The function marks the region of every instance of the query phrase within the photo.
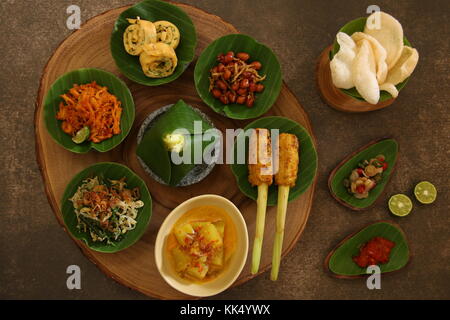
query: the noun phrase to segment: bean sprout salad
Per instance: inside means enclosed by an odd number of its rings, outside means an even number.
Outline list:
[[[139,188],[130,189],[126,188],[125,178],[118,180],[108,180],[95,177],[84,180],[70,200],[73,204],[78,223],[77,227],[80,232],[88,232],[91,238],[95,242],[104,242],[112,244],[121,240],[124,234],[136,227],[137,221],[138,209],[144,207],[144,202],[140,200]]]

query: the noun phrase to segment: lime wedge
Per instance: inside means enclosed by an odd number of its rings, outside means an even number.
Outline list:
[[[90,130],[88,126],[85,126],[76,133],[76,135],[71,140],[77,144],[80,144],[84,142],[89,136],[90,134]]]
[[[427,181],[423,181],[418,183],[415,187],[414,192],[416,198],[420,203],[425,204],[430,204],[434,202],[437,196],[437,191],[434,185],[431,183]]]
[[[397,194],[390,197],[388,204],[389,209],[394,215],[402,217],[407,215],[411,212],[413,205],[411,199],[407,196],[403,194]]]

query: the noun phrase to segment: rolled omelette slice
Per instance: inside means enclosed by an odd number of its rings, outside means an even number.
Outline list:
[[[180,33],[178,29],[175,25],[168,21],[156,21],[158,22],[154,22],[155,28],[156,26],[157,40],[158,42],[162,42],[167,44],[173,48],[174,49],[176,49],[179,44],[180,40]]]
[[[132,55],[137,56],[141,54],[143,50],[143,46],[147,44],[154,43],[157,41],[156,27],[151,21],[143,20],[138,17],[138,19],[126,19],[130,24],[126,29],[123,36],[124,47],[128,54]]]
[[[173,48],[167,44],[160,42],[148,44],[143,47],[143,50],[139,58],[141,65],[143,71],[146,76],[152,78],[162,78],[172,75],[176,68],[178,60],[175,52]]]

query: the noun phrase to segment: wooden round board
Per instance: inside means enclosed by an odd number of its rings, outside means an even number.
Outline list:
[[[172,188],[159,184],[148,176],[140,165],[135,155],[137,134],[142,122],[148,114],[159,108],[175,102],[180,98],[207,114],[219,129],[223,131],[227,128],[242,128],[251,121],[239,121],[225,118],[214,112],[201,101],[196,92],[193,77],[194,61],[182,76],[170,84],[157,87],[147,87],[132,82],[121,75],[111,56],[109,42],[114,23],[119,14],[129,7],[123,7],[111,10],[91,19],[61,43],[48,62],[43,72],[36,102],[35,123],[37,160],[41,171],[48,199],[60,224],[64,227],[60,209],[60,203],[65,187],[74,175],[91,164],[103,161],[113,161],[125,164],[145,180],[153,198],[153,215],[148,230],[138,243],[123,251],[112,254],[99,253],[91,250],[78,240],[74,239],[85,255],[106,274],[120,283],[150,296],[163,299],[187,299],[191,298],[171,288],[160,275],[156,267],[154,257],[154,244],[158,230],[164,219],[178,204],[192,197],[203,194],[218,194],[230,199],[239,207],[246,221],[249,232],[249,238],[252,242],[255,227],[256,203],[243,195],[239,190],[229,165],[217,165],[208,177],[196,185],[180,188]],[[126,83],[132,92],[136,107],[136,119],[130,134],[123,143],[110,152],[102,153],[92,151],[87,154],[76,154],[66,150],[53,141],[46,129],[43,119],[43,100],[48,89],[57,78],[68,71],[85,67],[94,67],[104,69],[120,76]],[[197,57],[210,42],[217,38],[230,33],[238,33],[235,28],[218,17],[188,5],[176,4],[186,11],[196,26],[198,37]],[[298,240],[306,224],[312,204],[315,182],[299,199],[289,204],[283,250],[283,255],[287,254]],[[267,115],[278,115],[288,117],[303,125],[312,136],[311,126],[306,114],[295,97],[284,84],[276,104]],[[267,213],[265,239],[260,272],[270,269],[275,222],[276,207],[269,207]],[[245,268],[234,285],[242,284],[255,276],[250,273],[250,250]]]

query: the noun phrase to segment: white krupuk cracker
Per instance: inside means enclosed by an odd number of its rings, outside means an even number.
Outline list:
[[[385,48],[387,53],[386,61],[389,71],[395,65],[399,58],[402,52],[404,44],[403,29],[401,25],[395,18],[388,14],[383,12],[377,12],[368,17],[364,31],[364,33],[369,35],[377,39],[380,44]],[[379,25],[369,23],[374,19],[376,13],[379,17]]]
[[[351,37],[345,33],[339,32],[336,37],[337,41],[340,47],[339,51],[335,55],[330,63],[330,66],[333,84],[338,88],[347,89],[354,87],[353,77],[352,72],[352,66],[354,59],[356,55],[356,47],[355,43]]]
[[[389,92],[395,99],[398,95],[398,89],[394,86],[402,82],[411,75],[415,68],[418,62],[419,56],[418,51],[415,49],[410,47],[404,46],[402,53],[400,57],[395,65],[389,72],[385,83],[380,86],[380,89]]]
[[[376,67],[376,72],[378,84],[381,84],[385,82],[388,72],[388,67],[386,61],[387,53],[383,46],[376,39],[369,35],[362,32],[356,32],[352,35],[352,39],[357,43],[363,39],[368,40],[372,48],[375,57]]]
[[[386,81],[395,85],[402,82],[411,75],[415,68],[417,64],[419,59],[419,55],[417,50],[413,48],[405,46],[402,51],[402,53],[399,59],[392,69],[389,72]]]
[[[369,104],[377,104],[380,97],[380,91],[376,74],[376,64],[374,54],[371,46],[368,40],[363,39],[358,42],[357,53],[353,63],[353,81],[358,92]]]

